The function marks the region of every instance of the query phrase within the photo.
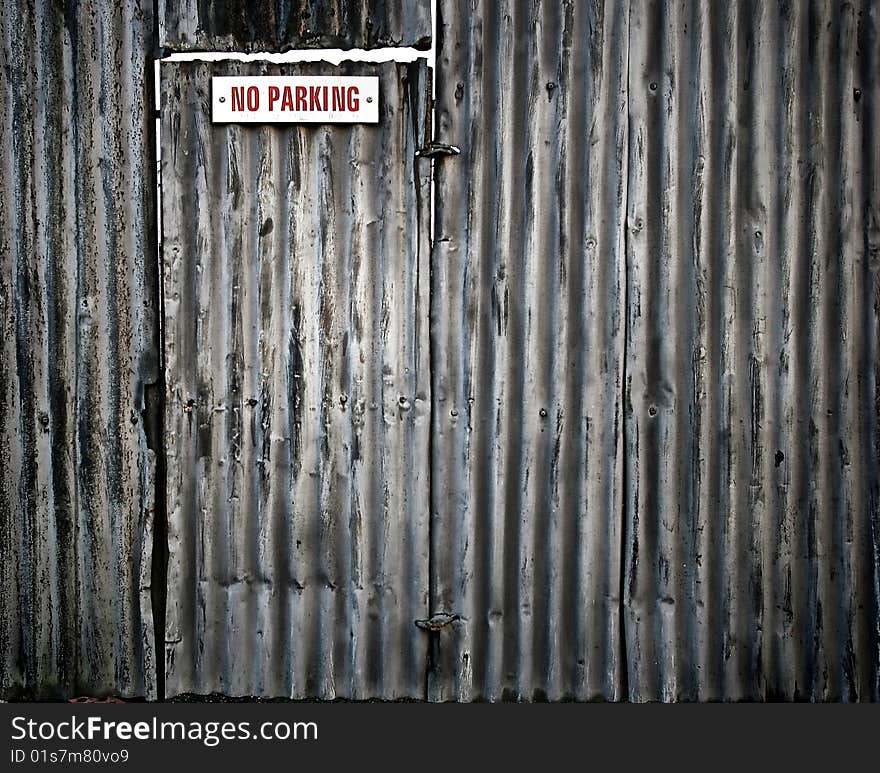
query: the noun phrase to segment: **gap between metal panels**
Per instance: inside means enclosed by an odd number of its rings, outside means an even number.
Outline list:
[[[159,26],[159,1],[154,0],[153,7],[154,16],[153,43],[155,61],[152,66],[146,63],[148,85],[152,82],[153,92],[154,122],[151,140],[155,157],[155,232],[156,243],[154,300],[157,316],[154,344],[156,351],[156,374],[154,382],[145,386],[144,408],[147,445],[155,455],[154,466],[153,509],[150,578],[150,601],[152,622],[155,695],[157,701],[165,700],[165,616],[167,605],[167,574],[169,550],[167,508],[167,465],[165,425],[167,394],[165,376],[165,314],[163,268],[160,119],[159,115],[160,95],[159,81],[160,71],[158,60],[160,53]]]
[[[629,102],[632,91],[629,86],[630,68],[630,41],[628,20],[626,54],[624,69],[626,76],[626,107],[625,116],[626,162],[624,174],[623,227],[623,253],[622,258],[623,280],[623,339],[621,355],[621,384],[620,388],[621,432],[621,482],[619,572],[618,603],[619,649],[620,699],[625,702],[630,701],[629,670],[629,652],[626,623],[626,580],[628,549],[628,512],[630,479],[631,473],[628,450],[629,438],[629,423],[627,405],[627,393],[630,322],[630,283],[629,260],[630,234],[629,228],[630,182],[629,176],[631,115]]]

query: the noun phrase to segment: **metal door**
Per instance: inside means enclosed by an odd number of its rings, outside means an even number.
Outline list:
[[[435,636],[429,694],[433,700],[619,699],[626,696],[621,617],[622,496],[623,486],[624,229],[626,164],[626,5],[493,3],[441,2],[439,24],[437,90],[438,140],[462,146],[460,155],[437,164],[433,345],[436,349],[433,488],[435,499],[433,605],[459,616]]]
[[[219,693],[307,698],[423,698],[427,637],[412,622],[428,614],[428,443],[430,400],[428,350],[429,166],[415,154],[424,141],[428,81],[425,63],[368,65],[163,62],[161,148],[166,379],[169,554],[166,642],[166,695]],[[380,79],[380,121],[377,126],[212,125],[209,100],[212,75],[377,75]]]

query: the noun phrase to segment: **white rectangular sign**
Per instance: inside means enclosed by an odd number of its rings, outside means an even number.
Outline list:
[[[375,76],[244,76],[238,77],[218,76],[212,78],[212,121],[218,123],[378,123],[379,78]]]

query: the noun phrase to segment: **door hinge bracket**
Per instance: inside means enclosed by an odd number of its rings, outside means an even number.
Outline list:
[[[413,621],[419,629],[435,632],[439,631],[443,628],[462,619],[458,614],[438,613],[427,619]]]
[[[452,145],[442,143],[432,142],[416,151],[416,157],[428,158],[459,155],[461,151],[459,147]]]

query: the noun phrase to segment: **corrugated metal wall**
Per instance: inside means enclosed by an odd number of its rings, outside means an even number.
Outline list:
[[[880,669],[878,352],[880,240],[878,120],[878,3],[667,3],[441,2],[437,75],[439,140],[462,146],[462,155],[438,162],[434,266],[433,609],[462,617],[434,635],[431,699],[551,698],[877,700]]]
[[[431,0],[279,0],[257,3],[246,0],[159,0],[162,45],[170,50],[185,51],[284,51],[300,48],[374,48],[386,46],[412,46],[424,49],[430,47],[431,29]]]
[[[0,644],[0,695],[4,697],[58,697],[76,694],[144,695],[152,690],[152,641],[149,599],[149,526],[153,465],[142,414],[146,387],[157,378],[155,284],[157,280],[153,180],[145,173],[151,164],[147,75],[153,31],[151,3],[127,2],[70,4],[5,0],[0,5],[0,111],[0,424]]]
[[[880,699],[880,2],[786,2],[439,0],[436,139],[462,151],[436,160],[434,242],[429,256],[429,164],[414,157],[426,139],[428,75],[423,65],[345,65],[340,71],[381,75],[384,117],[380,126],[214,127],[207,112],[211,74],[328,72],[329,65],[163,64],[165,351],[159,339],[150,94],[152,36],[174,50],[423,45],[430,29],[427,3],[158,3],[73,4],[0,1],[3,69],[0,132],[0,548],[0,697],[55,697],[81,693],[155,696],[150,582],[153,497],[169,518],[168,601],[156,596],[168,693],[452,700]],[[429,632],[413,621],[445,614]]]
[[[428,612],[428,459],[430,392],[428,333],[430,164],[415,159],[424,139],[428,92],[425,64],[343,65],[333,73],[380,76],[380,125],[267,126],[256,128],[210,123],[210,78],[218,74],[327,74],[326,64],[295,65],[163,63],[162,124],[163,235],[165,277],[169,547],[170,552],[166,671],[168,696],[189,692],[324,698],[423,698],[427,638],[413,623]]]
[[[628,98],[630,119],[627,225],[628,323],[625,406],[627,526],[625,618],[631,697],[639,699],[781,699],[852,700],[878,698],[878,551],[880,547],[878,339],[880,320],[880,77],[880,8],[876,2],[812,2],[797,3],[740,2],[717,7],[702,3],[650,2],[631,6]]]
[[[436,636],[429,697],[436,700],[624,698],[619,600],[623,488],[624,229],[627,155],[626,71],[627,4],[488,2],[475,4],[440,2],[436,127],[439,139],[462,147],[461,155],[438,161],[432,328],[435,403],[432,468],[433,608],[462,616]]]

